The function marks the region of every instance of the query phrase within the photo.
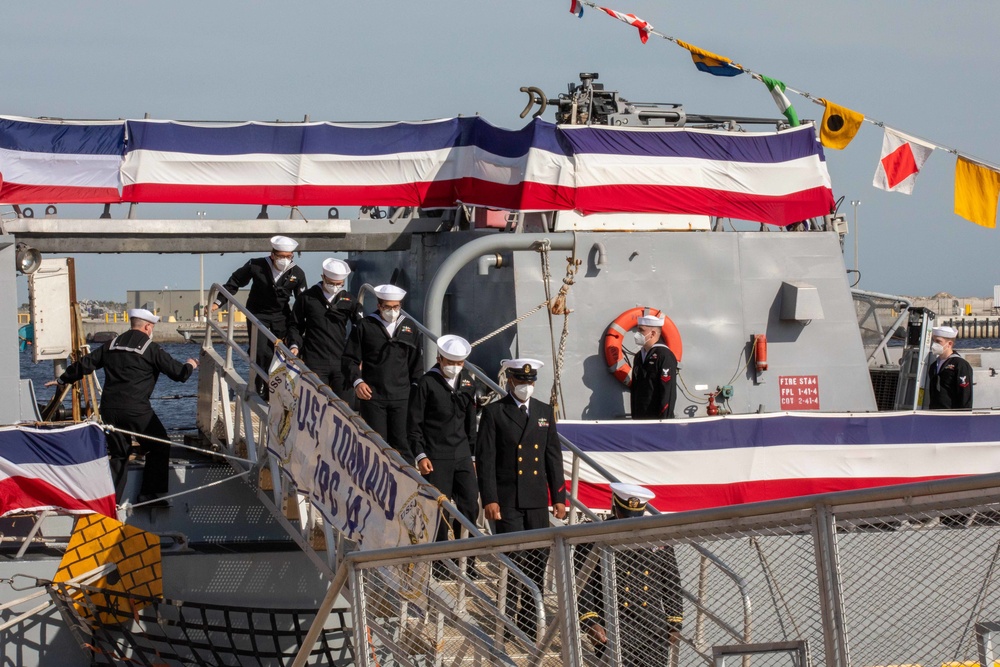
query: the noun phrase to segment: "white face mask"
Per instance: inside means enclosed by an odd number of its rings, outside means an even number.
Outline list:
[[[343,289],[343,285],[334,285],[323,282],[322,287],[323,291],[328,295],[332,296],[337,294]]]
[[[528,401],[532,395],[534,390],[534,384],[521,384],[513,387],[512,392],[517,399],[523,403]]]
[[[272,258],[273,266],[279,271],[283,271],[287,269],[291,264],[291,259],[285,258]]]
[[[453,379],[458,376],[461,371],[462,366],[454,365],[440,365],[441,371],[444,376],[449,379]]]
[[[934,342],[931,346],[931,353],[937,357],[943,356],[944,350],[943,346],[939,343]]]
[[[637,331],[633,333],[633,338],[635,345],[641,346],[645,346],[646,339],[645,335],[641,331]]]
[[[384,320],[391,323],[396,321],[398,319],[400,312],[399,310],[387,308],[380,308],[379,311],[382,318]]]

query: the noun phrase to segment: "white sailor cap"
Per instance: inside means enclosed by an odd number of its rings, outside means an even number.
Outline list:
[[[273,250],[280,252],[294,252],[298,246],[298,242],[286,236],[277,235],[270,238],[270,243]]]
[[[468,357],[471,352],[472,348],[469,342],[465,339],[459,336],[450,334],[442,336],[437,339],[437,346],[439,354],[446,359],[453,361],[463,361]]]
[[[643,326],[663,327],[665,320],[662,316],[659,317],[651,315],[643,315],[638,318],[636,325]]]
[[[398,286],[387,284],[375,286],[374,290],[373,290],[378,299],[389,301],[398,301],[403,299],[407,292]]]
[[[536,359],[526,358],[518,358],[516,359],[505,359],[501,361],[501,366],[507,369],[507,375],[515,379],[520,380],[535,381],[537,378],[537,371],[544,366],[544,362]]]
[[[616,482],[610,484],[614,502],[618,509],[627,512],[639,514],[644,513],[647,502],[656,496],[650,489],[634,484]]]
[[[328,258],[323,262],[322,267],[323,275],[331,280],[338,281],[346,280],[351,271],[347,263],[341,260],[332,258]]]
[[[932,328],[932,336],[951,339],[956,338],[958,333],[956,328],[948,326],[941,326]]]
[[[146,309],[139,308],[135,309],[131,309],[127,312],[130,319],[134,318],[150,322],[154,324],[160,320],[160,317]]]

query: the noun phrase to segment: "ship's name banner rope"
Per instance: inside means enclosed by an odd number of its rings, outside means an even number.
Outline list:
[[[432,541],[440,520],[440,509],[432,489],[422,486],[405,472],[389,453],[316,388],[294,371],[283,365],[270,375],[270,411],[268,449],[280,461],[281,469],[332,526],[365,550],[402,546]]]

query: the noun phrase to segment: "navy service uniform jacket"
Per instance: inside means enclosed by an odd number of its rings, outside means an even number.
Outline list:
[[[967,360],[955,353],[943,362],[938,372],[936,359],[929,364],[928,373],[929,409],[934,410],[940,410],[973,409],[973,369]]]
[[[328,300],[321,285],[317,284],[306,290],[295,302],[293,309],[294,316],[289,331],[290,343],[300,347],[300,355],[309,368],[325,379],[337,379],[337,386],[329,384],[336,393],[344,389],[342,358],[347,342],[347,326],[349,322],[354,323],[362,317],[360,305],[355,297],[344,289]]]
[[[413,322],[402,316],[391,337],[377,314],[372,314],[358,321],[352,329],[342,362],[347,387],[352,387],[358,379],[362,379],[373,390],[373,400],[404,400],[409,398],[411,389],[423,374],[420,334]]]
[[[477,440],[477,466],[482,504],[498,503],[501,507],[524,509],[547,508],[550,504],[565,503],[565,482],[562,453],[551,405],[534,399],[528,400],[529,414],[525,417],[512,396],[508,395],[502,399],[487,406],[482,411]]]
[[[476,453],[477,422],[476,415],[475,389],[471,374],[464,367],[456,379],[456,386],[453,391],[436,366],[425,374],[418,382],[409,404],[408,435],[411,448],[415,457],[425,455],[434,463],[443,460],[453,460],[474,457]]]
[[[229,293],[235,295],[240,288],[251,285],[246,304],[247,309],[279,337],[285,336],[292,318],[291,301],[303,293],[307,286],[304,271],[298,266],[293,264],[274,281],[270,261],[266,257],[252,259],[234,272],[224,286]],[[225,305],[220,301],[219,306]]]
[[[631,398],[631,410],[632,418],[637,420],[644,419],[648,420],[671,419],[675,416],[677,361],[672,351],[665,344],[657,343],[650,348],[643,360],[641,351],[636,353],[632,363]]]
[[[616,551],[609,554],[614,564],[615,591],[605,591],[601,554],[604,547],[589,543],[576,550],[576,570],[579,577],[585,564],[593,569],[579,596],[580,625],[584,630],[594,625],[608,626],[605,617],[605,595],[610,592],[616,607],[619,626],[630,630],[619,635],[620,642],[621,664],[626,667],[669,664],[670,633],[681,630],[683,623],[683,602],[679,572],[674,549],[669,545]],[[644,634],[639,640],[634,632],[641,628]]]
[[[102,367],[105,372],[105,380],[101,400],[101,408],[110,408],[121,412],[142,413],[152,410],[150,399],[160,374],[164,374],[176,382],[186,382],[194,370],[189,364],[179,362],[141,331],[128,330],[68,367],[59,379],[62,383],[72,383]]]
[[[194,370],[189,364],[177,361],[144,333],[137,330],[128,330],[68,367],[58,380],[65,383],[75,382],[99,368],[105,370],[105,381],[101,401],[101,416],[105,423],[140,434],[136,438],[142,452],[146,454],[140,495],[155,496],[166,493],[169,486],[169,446],[160,441],[168,440],[168,433],[152,409],[150,398],[161,373],[178,382],[186,382]],[[131,447],[131,436],[118,432],[108,432],[107,440],[111,472],[116,491],[116,501],[121,503],[126,489],[128,463]]]

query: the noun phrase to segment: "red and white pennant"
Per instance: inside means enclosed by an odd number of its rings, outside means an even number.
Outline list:
[[[624,14],[614,10],[603,7],[600,8],[611,16],[631,25],[638,29],[640,39],[644,45],[648,40],[650,32],[653,30],[653,26],[647,22],[639,18],[632,14]]]

